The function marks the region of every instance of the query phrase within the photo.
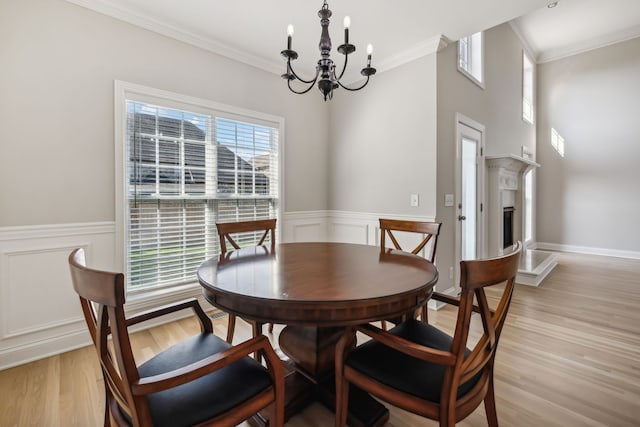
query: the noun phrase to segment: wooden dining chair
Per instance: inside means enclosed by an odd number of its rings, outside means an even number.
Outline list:
[[[212,323],[195,299],[166,306],[130,317],[125,317],[125,282],[123,274],[96,270],[86,267],[84,249],[76,249],[68,256],[73,286],[78,295],[89,331],[97,352],[104,380],[105,394],[105,426],[182,426],[199,425],[235,426],[272,404],[270,425],[282,426],[284,421],[284,373],[282,364],[266,337],[259,335],[234,347],[213,334]],[[192,309],[200,323],[200,333],[161,352],[137,366],[131,347],[128,327],[184,309]],[[248,355],[259,353],[266,362],[266,368]]]
[[[405,250],[415,254],[419,254],[424,251],[423,256],[432,263],[435,262],[438,238],[440,233],[441,223],[435,222],[426,222],[388,219],[379,218],[380,232],[380,247],[381,253],[389,250],[387,247],[387,236],[396,250],[404,250],[398,241],[396,234],[393,232],[414,233],[422,234],[421,239],[417,245],[410,250]],[[421,308],[421,316],[424,322],[428,322],[428,309],[426,305]],[[383,329],[386,329],[386,322],[382,321]]]
[[[257,220],[236,222],[218,223],[216,225],[219,237],[220,247],[220,255],[223,256],[229,251],[227,244],[228,242],[234,250],[240,249],[241,246],[237,243],[235,239],[239,239],[242,235],[253,234],[261,236],[256,245],[263,245],[268,238],[273,252],[275,245],[275,235],[276,219],[266,219],[264,220]],[[235,330],[236,316],[228,312],[227,342],[232,343]],[[251,324],[254,336],[262,334],[262,324],[254,321],[247,321]],[[273,323],[269,323],[268,328],[269,333],[273,333]]]
[[[345,427],[349,397],[349,383],[354,385],[387,402],[424,417],[439,421],[440,426],[452,426],[469,415],[484,401],[488,424],[493,427],[498,425],[494,394],[494,363],[497,346],[511,300],[520,257],[521,245],[518,241],[509,254],[492,259],[464,261],[460,262],[461,276],[461,293],[459,298],[447,298],[447,302],[458,306],[457,319],[453,337],[431,325],[411,318],[387,332],[370,324],[348,328],[336,346],[336,427]],[[480,313],[484,333],[471,350],[467,345],[472,312]],[[498,284],[499,300],[492,309],[484,289]],[[356,331],[366,335],[372,339],[353,349]]]

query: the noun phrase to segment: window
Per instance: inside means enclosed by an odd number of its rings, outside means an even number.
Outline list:
[[[526,53],[523,52],[523,92],[522,96],[523,102],[522,116],[524,121],[534,124],[534,92],[533,63],[529,58]]]
[[[533,240],[533,169],[529,169],[524,175],[524,181],[523,185],[524,193],[524,241],[525,244]]]
[[[551,144],[554,149],[559,153],[562,158],[565,154],[565,150],[564,139],[554,128],[551,128]]]
[[[484,38],[482,31],[469,36],[462,38],[458,42],[458,70],[461,72],[481,87],[484,87],[483,78],[483,49]]]
[[[246,111],[239,112],[232,108],[173,94],[155,97],[146,93],[160,92],[145,88],[145,94],[125,88],[120,99],[123,104],[122,139],[117,143],[122,153],[121,194],[122,220],[118,227],[124,228],[121,245],[127,274],[127,290],[131,292],[189,284],[196,282],[196,271],[201,263],[220,252],[215,222],[220,222],[277,217],[279,204],[279,135],[282,124],[280,119]],[[253,244],[258,235],[241,243]]]

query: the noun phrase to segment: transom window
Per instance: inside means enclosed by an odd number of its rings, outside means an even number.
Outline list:
[[[192,106],[178,101],[125,94],[124,104],[123,167],[123,241],[128,291],[133,292],[196,282],[196,270],[203,261],[220,253],[215,223],[278,217],[279,201],[279,138],[281,123],[276,117],[271,121],[260,117],[223,111],[200,100]]]
[[[483,32],[479,32],[469,36],[461,38],[458,42],[458,70],[481,87],[484,87],[483,74],[483,69],[484,41]]]

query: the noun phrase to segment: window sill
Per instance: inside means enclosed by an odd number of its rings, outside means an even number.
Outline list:
[[[125,306],[127,314],[131,314],[190,298],[201,296],[201,286],[196,282],[187,284],[171,287],[167,287],[159,289],[150,289],[147,291],[141,291],[134,294],[128,294]],[[211,307],[202,307],[206,310]]]
[[[457,68],[459,72],[470,80],[479,87],[484,90],[485,88],[484,82],[481,81],[471,74],[464,69],[458,66]]]

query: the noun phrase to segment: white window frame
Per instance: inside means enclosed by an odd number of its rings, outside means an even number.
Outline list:
[[[484,89],[485,59],[484,33],[483,31],[462,38],[458,41],[457,52],[457,69],[464,75],[477,85]]]
[[[277,219],[281,218],[284,201],[284,174],[283,170],[284,146],[284,118],[268,114],[219,103],[209,100],[184,95],[127,82],[115,80],[114,84],[115,144],[115,177],[116,237],[115,241],[116,263],[115,268],[119,271],[127,271],[128,211],[127,186],[124,169],[129,154],[127,148],[127,121],[126,101],[131,100],[205,114],[215,113],[216,117],[248,121],[258,124],[262,122],[278,129],[278,196]],[[194,273],[193,282],[170,286],[151,287],[133,291],[127,288],[128,300],[134,302],[130,306],[147,306],[146,300],[161,303],[186,295],[198,295],[200,288]]]
[[[522,60],[522,118],[526,123],[535,124],[535,66],[534,62],[524,49],[523,51]]]

